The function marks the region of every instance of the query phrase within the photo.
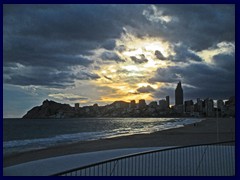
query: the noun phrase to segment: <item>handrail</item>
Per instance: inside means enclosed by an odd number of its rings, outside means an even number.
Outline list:
[[[235,143],[235,139],[234,141],[227,141],[211,143],[200,144],[194,145],[180,146],[163,149],[153,150],[146,151],[139,153],[133,153],[128,155],[124,155],[119,157],[113,158],[108,159],[104,161],[98,162],[88,165],[83,166],[76,168],[75,168],[58,173],[51,175],[52,176],[60,176],[64,174],[70,173],[76,171],[77,171],[88,168],[103,164],[114,161],[118,161],[124,159],[132,157],[139,156],[152,153],[168,151],[172,150],[181,149],[192,147],[206,146],[211,145],[219,145],[226,144]]]

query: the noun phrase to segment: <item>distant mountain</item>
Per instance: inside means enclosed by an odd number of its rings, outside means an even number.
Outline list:
[[[44,100],[41,106],[37,106],[28,111],[27,114],[22,117],[25,119],[30,118],[28,119],[41,118],[54,118],[61,117],[61,115],[67,114],[71,114],[74,110],[74,108],[67,104],[63,104],[52,101],[46,100]]]

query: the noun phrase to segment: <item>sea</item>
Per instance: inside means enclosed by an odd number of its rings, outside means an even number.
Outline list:
[[[199,122],[203,120],[199,118],[77,118],[73,119],[3,119],[3,155],[6,156],[12,154],[33,150],[42,149],[62,144],[68,144],[83,141],[89,141],[130,135],[139,134],[147,134],[168,129],[178,128],[188,124]]]

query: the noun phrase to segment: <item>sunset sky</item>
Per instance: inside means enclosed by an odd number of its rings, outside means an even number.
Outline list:
[[[185,100],[200,98],[226,99],[235,94],[235,5],[164,5],[160,4],[154,5],[145,5],[126,5],[3,5],[3,109],[4,117],[21,117],[34,106],[41,105],[42,101],[46,99],[73,105],[78,101],[81,106],[94,104],[105,105],[117,100],[126,101],[144,99],[148,102],[163,99],[166,95],[170,95],[170,103],[174,104],[174,91],[178,81],[182,82]]]

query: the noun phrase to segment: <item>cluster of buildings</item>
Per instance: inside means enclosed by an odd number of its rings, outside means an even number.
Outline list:
[[[152,101],[147,105],[145,100],[141,99],[137,104],[135,100],[129,102],[121,101],[116,101],[111,104],[103,106],[98,106],[96,103],[92,106],[86,106],[80,107],[80,103],[76,103],[74,108],[67,104],[63,104],[52,101],[45,100],[41,106],[37,106],[33,108],[22,117],[31,119],[36,118],[68,118],[91,117],[235,117],[235,97],[233,96],[226,100],[214,100],[209,98],[203,99],[198,98],[194,104],[193,100],[188,100],[184,101],[184,96],[182,86],[180,81],[175,90],[175,105],[170,106],[170,97],[166,96],[165,98],[158,101]]]
[[[175,105],[172,107],[175,112],[179,114],[182,114],[190,116],[201,117],[227,117],[225,116],[231,117],[235,117],[235,97],[233,96],[229,98],[229,100],[222,101],[221,99],[217,100],[214,104],[214,100],[209,98],[204,99],[197,98],[196,104],[195,102],[194,104],[193,100],[188,100],[183,102],[183,90],[181,86],[181,82],[179,82],[175,91]]]
[[[110,116],[133,117],[138,117],[136,116],[145,117],[160,117],[164,116],[169,117],[183,116],[200,117],[235,117],[235,97],[230,97],[229,100],[217,100],[214,104],[214,100],[209,98],[203,99],[198,98],[194,104],[193,100],[188,100],[184,101],[183,91],[182,86],[180,81],[175,90],[175,105],[170,106],[170,97],[168,96],[164,99],[158,101],[151,101],[148,105],[144,99],[140,99],[138,103],[134,100],[130,101],[130,103],[122,101],[116,101],[112,104],[100,107],[96,104],[90,107],[83,107],[81,112],[80,110],[79,103],[75,103],[75,110],[87,116],[93,115],[93,114],[101,116]]]
[[[132,100],[129,105],[129,108],[132,109],[136,108],[141,109],[149,107],[152,108],[158,108],[160,110],[164,110],[162,111],[169,109],[170,105],[169,107],[169,96],[166,96],[166,99],[159,100],[159,104],[158,105],[157,101],[153,101],[148,104],[150,105],[147,105],[144,99],[140,99],[138,104],[134,101],[136,100]]]

